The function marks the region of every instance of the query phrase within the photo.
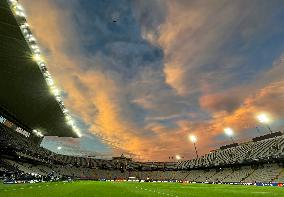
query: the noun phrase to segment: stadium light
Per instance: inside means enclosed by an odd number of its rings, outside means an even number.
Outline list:
[[[26,18],[23,7],[17,2],[13,1],[10,1],[12,5],[13,10],[16,15],[24,18],[25,16]]]
[[[234,133],[232,129],[230,128],[225,128],[224,130],[225,134],[231,137],[232,135],[233,137],[233,133]]]
[[[181,156],[179,155],[177,155],[175,156],[176,160],[180,160],[181,158]]]
[[[11,1],[9,2],[13,4],[18,2],[17,1],[17,0],[8,0]]]
[[[258,115],[257,114],[257,118],[260,123],[269,123],[270,121],[270,120],[267,115],[267,114],[262,113]]]
[[[55,88],[51,88],[51,91],[53,95],[57,97],[58,96],[60,96],[60,90],[54,87]]]
[[[63,148],[60,146],[56,148],[59,150],[61,150]]]
[[[36,136],[41,137],[45,136],[39,131],[34,129],[33,132]]]
[[[260,114],[256,116],[258,117],[256,117],[259,122],[265,125],[266,125],[266,126],[271,134],[273,133],[269,125],[269,124],[271,121],[271,120],[267,114],[263,113]]]
[[[233,144],[235,144],[235,142],[233,138],[234,133],[233,129],[229,128],[225,128],[224,131],[227,136],[230,137],[231,141],[232,139]]]
[[[71,117],[68,111],[65,107],[64,103],[60,95],[59,91],[55,86],[51,76],[48,71],[47,67],[45,64],[41,54],[40,49],[36,41],[36,39],[33,35],[29,26],[27,22],[24,9],[17,0],[9,0],[9,4],[11,9],[12,10],[21,30],[22,33],[24,37],[32,52],[32,58],[37,64],[44,77],[46,82],[55,98],[59,105],[64,115],[64,116],[68,118],[68,123],[71,127],[75,134],[79,137],[83,136],[82,135],[80,131],[75,125],[73,120],[69,120]]]
[[[196,146],[197,139],[196,136],[192,135],[190,135],[189,138],[194,145],[196,156],[198,159],[198,152]]]
[[[38,62],[42,62],[43,60],[41,56],[42,55],[36,54],[35,53],[32,57],[34,61]]]
[[[31,42],[36,42],[36,40],[34,36],[32,35],[28,35],[30,36],[26,36],[28,37],[28,41]]]
[[[194,144],[197,140],[197,138],[195,136],[191,135],[190,138],[190,139]]]

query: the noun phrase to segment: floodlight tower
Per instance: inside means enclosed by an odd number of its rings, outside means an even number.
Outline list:
[[[267,115],[268,114],[262,113],[258,115],[257,114],[257,119],[258,121],[266,126],[271,134],[273,133],[268,123],[271,121]]]
[[[227,136],[230,137],[231,141],[232,139],[233,144],[235,144],[235,142],[233,138],[234,133],[233,129],[229,128],[225,128],[224,131]]]
[[[197,140],[196,136],[192,135],[190,136],[189,137],[191,141],[194,145],[196,156],[198,159],[198,154],[196,146],[196,142]]]

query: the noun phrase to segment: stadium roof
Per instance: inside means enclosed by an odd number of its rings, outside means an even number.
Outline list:
[[[32,129],[36,129],[42,131],[45,135],[71,137],[75,137],[77,136],[73,131],[71,126],[66,123],[66,119],[62,110],[58,102],[53,95],[52,95],[40,69],[37,64],[32,58],[32,52],[22,33],[20,28],[11,10],[7,1],[0,0],[0,71],[0,107],[13,116],[24,125],[26,125]]]

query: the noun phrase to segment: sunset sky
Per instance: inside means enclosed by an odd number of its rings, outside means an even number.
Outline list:
[[[188,139],[188,135],[194,135],[198,138],[197,145],[200,155],[229,143],[230,139],[224,135],[223,128],[228,127],[234,128],[236,141],[244,142],[259,134],[254,127],[258,126],[262,134],[268,133],[267,129],[256,121],[256,115],[265,111],[272,119],[270,126],[275,131],[284,129],[284,5],[282,0],[168,0],[20,0],[26,11],[28,22],[43,51],[50,71],[63,95],[66,106],[71,111],[84,137],[77,139],[50,137],[44,139],[43,146],[53,150],[60,145],[63,153],[72,154],[89,153],[110,155],[131,154],[135,159],[148,160],[168,160],[168,157],[178,154],[188,159],[194,158],[194,146]]]

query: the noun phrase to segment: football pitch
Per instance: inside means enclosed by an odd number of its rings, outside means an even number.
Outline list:
[[[61,182],[28,184],[6,185],[0,183],[0,196],[7,197],[34,197],[32,196],[41,197],[66,196],[75,197],[94,197],[98,196],[107,197],[109,196],[114,197],[133,197],[138,196],[154,197],[158,196],[165,197],[280,197],[284,196],[284,188],[276,187],[263,187],[251,186],[229,185],[218,185],[196,184],[166,183],[148,183],[126,182],[109,182],[87,181],[77,181],[75,182],[65,183]]]

